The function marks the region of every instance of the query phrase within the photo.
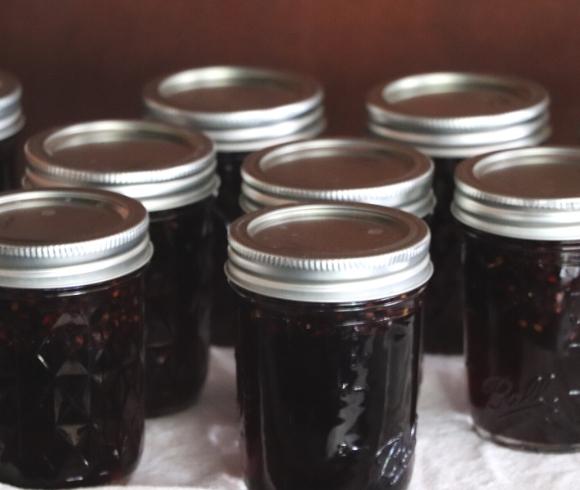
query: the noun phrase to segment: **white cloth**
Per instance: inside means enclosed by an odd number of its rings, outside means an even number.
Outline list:
[[[506,449],[481,440],[471,429],[466,394],[464,366],[461,357],[430,356],[425,356],[419,410],[418,442],[413,479],[409,490],[576,490],[580,488],[580,453],[561,455],[544,455]],[[211,355],[209,379],[200,399],[195,406],[179,414],[148,421],[145,449],[140,465],[128,482],[129,486],[139,490],[154,487],[166,489],[195,490],[244,490],[239,453],[238,422],[235,393],[233,352],[229,349],[214,348]]]

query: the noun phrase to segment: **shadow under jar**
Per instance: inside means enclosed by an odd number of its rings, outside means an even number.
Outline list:
[[[405,489],[410,481],[414,458],[418,373],[423,292],[433,269],[428,256],[429,230],[422,220],[400,210],[363,204],[311,203],[256,211],[236,220],[229,229],[230,256],[225,269],[239,299],[240,330],[237,348],[238,398],[242,412],[245,450],[245,476],[249,490],[320,490]]]
[[[27,187],[65,186],[94,187],[112,190],[140,200],[150,213],[150,235],[156,251],[146,275],[147,336],[146,353],[146,405],[148,417],[170,413],[190,405],[197,397],[206,379],[209,353],[209,332],[212,235],[211,210],[219,182],[215,172],[215,155],[211,141],[201,133],[189,132],[160,123],[143,121],[97,121],[50,130],[32,137],[26,144],[25,152],[28,163],[24,182]]]
[[[232,66],[212,66],[192,69],[156,79],[146,85],[143,95],[147,110],[152,117],[183,127],[202,131],[216,143],[218,164],[217,171],[222,181],[214,210],[214,223],[215,243],[213,251],[214,268],[211,291],[212,310],[211,317],[211,339],[213,344],[230,346],[235,343],[235,297],[223,273],[223,265],[227,258],[227,228],[231,222],[243,214],[238,203],[241,182],[240,169],[243,159],[251,152],[278,144],[318,136],[326,126],[322,105],[323,91],[319,84],[305,76],[287,72],[252,67]]]
[[[144,269],[153,252],[147,233],[148,221],[146,210],[137,201],[108,192],[70,189],[7,193],[0,196],[0,402],[0,482],[31,488],[58,488],[94,485],[119,481],[132,472],[141,456],[144,428]]]
[[[509,77],[469,73],[430,73],[410,76],[382,83],[371,90],[366,98],[370,131],[377,136],[412,146],[433,158],[435,169],[433,185],[437,202],[430,226],[432,233],[431,254],[435,269],[425,307],[427,320],[425,327],[424,343],[426,352],[453,354],[463,352],[460,244],[461,234],[450,212],[454,189],[453,177],[456,166],[463,159],[498,150],[540,144],[550,136],[548,107],[549,97],[544,88],[530,81]]]
[[[464,162],[457,169],[453,213],[463,226],[463,259],[467,369],[472,416],[476,430],[483,437],[510,447],[543,451],[571,451],[580,449],[580,185],[580,148],[539,147],[498,153]]]
[[[25,122],[21,107],[21,100],[22,90],[20,84],[16,78],[7,72],[0,71],[0,190],[6,190],[13,187],[16,173],[17,173],[17,153],[19,134],[23,127]]]

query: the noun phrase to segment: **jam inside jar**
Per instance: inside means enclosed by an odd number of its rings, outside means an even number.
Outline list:
[[[198,395],[206,378],[208,366],[210,301],[208,289],[211,277],[212,230],[211,213],[213,198],[207,198],[203,201],[179,208],[150,213],[150,236],[156,250],[146,275],[147,327],[146,359],[147,375],[146,407],[148,416],[172,412],[191,403]]]
[[[540,450],[580,450],[580,242],[551,242],[510,239],[464,228],[465,251],[466,353],[473,421],[478,431],[496,442]]]
[[[412,472],[416,426],[417,378],[422,290],[384,300],[345,304],[320,304],[278,300],[238,290],[242,297],[240,309],[240,338],[237,353],[239,398],[244,421],[243,429],[246,448],[246,480],[251,490],[299,488],[305,490],[405,489]]]
[[[0,461],[0,479],[10,484],[28,487],[75,487],[117,481],[131,472],[138,462],[142,449],[144,425],[144,337],[143,270],[129,276],[98,285],[58,290],[24,290],[0,288],[0,374],[2,381],[2,395],[0,399],[0,435],[3,449]]]
[[[217,156],[218,162],[217,171],[221,182],[213,213],[214,231],[214,244],[212,256],[214,267],[212,275],[211,296],[211,341],[213,345],[231,346],[235,344],[236,321],[235,308],[237,300],[235,294],[229,286],[226,277],[223,272],[223,266],[227,259],[227,226],[244,213],[239,204],[239,199],[241,184],[240,168],[247,153],[229,153],[219,152]]]
[[[463,352],[463,331],[461,285],[461,263],[460,254],[461,232],[450,211],[454,191],[453,176],[456,166],[462,160],[434,158],[435,170],[433,186],[436,198],[436,206],[433,215],[429,217],[428,222],[432,232],[431,251],[431,256],[434,266],[434,273],[431,281],[431,285],[425,299],[425,315],[429,320],[423,333],[424,348],[426,352],[451,354]]]

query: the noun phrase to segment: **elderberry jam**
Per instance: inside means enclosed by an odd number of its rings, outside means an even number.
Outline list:
[[[228,284],[220,264],[224,264],[227,259],[227,227],[243,213],[238,202],[241,186],[240,168],[247,153],[217,153],[218,166],[217,170],[221,180],[220,189],[213,212],[214,242],[212,253],[212,261],[216,268],[215,272],[212,276],[212,285],[210,290],[211,316],[211,341],[213,345],[234,346],[236,324],[235,307],[237,300],[235,294]]]
[[[134,470],[141,455],[144,427],[144,267],[153,253],[147,235],[147,213],[138,202],[110,193],[72,189],[67,191],[49,190],[3,194],[0,198],[0,415],[0,481],[30,488],[57,488],[95,485],[120,481]],[[23,205],[18,208],[12,206],[15,199]]]
[[[230,257],[225,269],[239,299],[239,338],[236,351],[238,390],[245,449],[245,477],[249,490],[282,490],[298,488],[305,490],[407,489],[412,473],[416,432],[416,415],[423,292],[432,270],[428,255],[429,231],[421,220],[405,212],[378,206],[328,203],[287,206],[254,212],[235,221],[230,228]]]
[[[217,150],[218,168],[221,184],[214,213],[215,239],[213,257],[214,266],[211,289],[211,340],[213,344],[231,346],[235,340],[235,297],[228,285],[223,272],[223,265],[227,257],[227,226],[243,213],[238,204],[241,183],[240,170],[243,159],[251,152],[282,143],[317,136],[325,129],[325,121],[322,104],[323,92],[319,84],[305,76],[287,72],[259,68],[238,66],[210,66],[187,70],[156,79],[146,85],[143,96],[148,113],[153,117],[186,128],[202,131],[215,142]]]
[[[21,106],[21,98],[22,90],[19,82],[14,76],[4,71],[0,71],[0,191],[9,189],[13,187],[14,176],[17,171],[17,153],[19,134],[25,122]]]
[[[146,275],[147,324],[148,328],[146,365],[147,369],[147,414],[152,415],[173,412],[192,403],[199,394],[207,376],[209,349],[209,290],[212,266],[211,212],[213,199],[206,199],[200,202],[174,210],[150,213],[150,235],[156,251]]]
[[[483,437],[504,445],[542,451],[567,451],[580,449],[580,191],[577,184],[580,173],[580,149],[546,147],[499,153],[465,162],[458,167],[456,176],[457,188],[452,212],[463,225],[463,260],[467,370],[472,418],[477,432]]]
[[[28,161],[24,184],[38,188],[49,186],[79,186],[107,188],[140,200],[149,212],[151,239],[156,251],[146,274],[146,303],[147,315],[146,398],[147,416],[155,416],[170,413],[186,407],[195,401],[205,382],[208,366],[211,275],[212,271],[213,226],[211,213],[219,181],[215,171],[216,166],[213,143],[201,133],[181,130],[161,123],[145,121],[97,121],[51,130],[34,136],[26,143],[25,151]]]
[[[462,353],[463,339],[460,261],[460,232],[451,215],[450,210],[454,189],[453,176],[456,165],[465,158],[507,148],[523,147],[542,143],[550,134],[548,106],[550,98],[544,88],[530,81],[510,77],[470,73],[429,73],[409,76],[383,83],[372,89],[366,98],[370,132],[382,138],[410,145],[433,158],[435,164],[434,189],[437,201],[434,214],[430,223],[433,236],[431,252],[435,270],[430,289],[425,301],[426,323],[424,341],[425,351],[446,354]]]

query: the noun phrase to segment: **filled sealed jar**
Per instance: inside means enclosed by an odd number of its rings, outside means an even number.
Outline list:
[[[466,161],[457,167],[453,214],[462,225],[464,237],[463,264],[465,305],[466,358],[472,417],[476,430],[483,437],[507,446],[544,451],[570,451],[580,448],[580,148],[533,147],[502,152]]]
[[[411,479],[416,432],[416,410],[423,293],[433,269],[428,254],[430,234],[427,225],[420,218],[396,209],[356,203],[311,203],[266,209],[247,214],[230,225],[226,273],[239,298],[239,339],[236,352],[239,396],[243,425],[246,482],[249,489],[353,490],[405,489]]]
[[[50,130],[33,136],[25,145],[27,164],[24,183],[27,187],[67,186],[101,188],[115,191],[140,200],[150,213],[150,235],[156,251],[146,275],[147,336],[146,353],[146,403],[148,416],[164,414],[187,406],[195,400],[205,381],[208,365],[210,298],[212,231],[211,208],[219,183],[215,170],[216,165],[213,144],[205,135],[155,122],[118,120],[90,122]]]
[[[424,339],[427,352],[456,353],[463,351],[460,260],[460,233],[450,212],[454,189],[453,177],[456,166],[463,159],[499,150],[540,144],[550,136],[548,105],[549,97],[544,88],[533,82],[511,77],[470,73],[428,73],[409,76],[379,84],[370,91],[366,99],[370,132],[379,137],[413,146],[434,159],[435,164],[434,187],[437,203],[431,224],[432,236],[431,253],[435,271],[425,306],[427,319]]]
[[[13,187],[13,182],[16,171],[17,143],[18,135],[23,127],[25,122],[21,106],[21,100],[22,90],[19,82],[14,76],[4,71],[0,71],[0,190],[5,190]]]
[[[29,488],[57,488],[93,485],[119,481],[136,467],[142,450],[144,423],[144,270],[153,252],[148,235],[148,214],[139,202],[110,192],[75,189],[7,192],[0,196],[0,402],[0,481]]]
[[[240,205],[244,211],[248,212],[265,207],[309,201],[363,202],[402,209],[422,218],[427,218],[432,214],[435,203],[432,187],[433,164],[429,158],[412,148],[384,141],[359,138],[325,138],[289,143],[250,154],[245,160],[241,170],[242,182]]]
[[[234,344],[233,312],[235,301],[233,293],[227,284],[222,268],[227,256],[227,226],[242,213],[238,203],[241,183],[240,167],[244,158],[249,153],[274,145],[317,136],[325,129],[322,88],[316,81],[305,76],[289,72],[250,67],[230,66],[211,66],[187,70],[154,80],[145,87],[143,96],[147,110],[152,117],[183,127],[201,130],[216,143],[218,167],[221,184],[215,210],[215,236],[211,326],[212,342],[221,345],[230,345]]]

